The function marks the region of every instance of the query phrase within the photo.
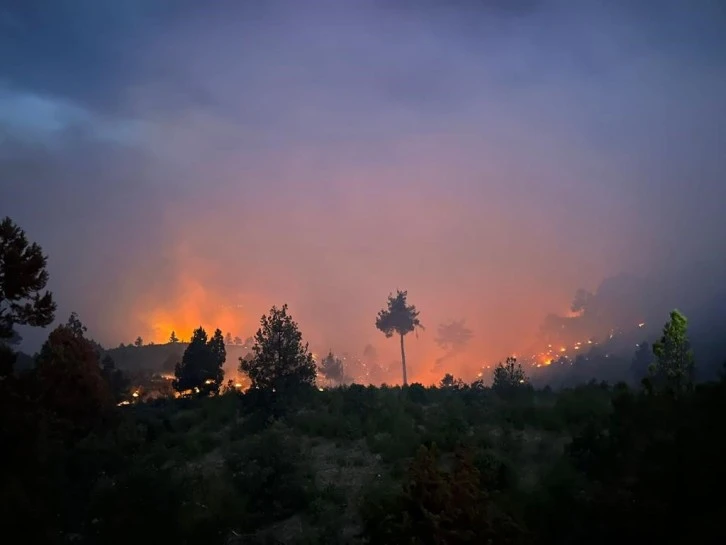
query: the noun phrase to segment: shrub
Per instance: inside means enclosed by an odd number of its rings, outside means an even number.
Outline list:
[[[256,527],[282,519],[306,508],[314,493],[314,485],[311,470],[307,464],[298,439],[290,436],[290,430],[279,423],[275,423],[267,429],[259,434],[233,444],[227,455],[227,466],[231,474],[231,478],[239,493],[245,496],[246,525]]]

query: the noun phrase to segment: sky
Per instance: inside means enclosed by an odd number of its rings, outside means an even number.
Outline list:
[[[137,337],[162,343],[174,328],[184,338],[198,324],[248,337],[269,307],[286,303],[313,348],[358,353],[370,342],[395,362],[398,346],[374,329],[375,316],[392,290],[406,289],[427,329],[408,341],[410,377],[425,376],[437,354],[433,340],[438,323],[462,319],[474,333],[467,360],[497,358],[530,342],[547,313],[566,313],[577,288],[595,290],[604,279],[623,273],[639,275],[664,286],[682,285],[696,269],[700,286],[712,286],[724,273],[726,178],[726,7],[720,0],[579,0],[311,0],[301,1],[82,0],[11,0],[0,7],[0,216],[9,215],[50,255],[48,267],[61,321],[76,310],[95,338],[110,347]],[[40,333],[26,332],[31,343]]]

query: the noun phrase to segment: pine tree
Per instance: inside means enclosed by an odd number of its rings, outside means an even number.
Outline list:
[[[66,324],[69,330],[75,335],[79,337],[84,337],[87,331],[87,327],[82,323],[77,313],[76,312],[72,312]]]
[[[38,244],[29,242],[24,232],[7,216],[0,223],[0,377],[11,374],[16,355],[10,346],[20,338],[15,330],[15,325],[25,325],[35,327],[46,327],[54,320],[56,305],[50,292],[45,289],[49,278],[46,270],[47,258]]]
[[[222,367],[226,358],[226,353],[221,332],[217,329],[214,336],[209,340],[206,332],[201,326],[193,332],[191,341],[185,350],[181,361],[175,367],[175,378],[172,384],[173,388],[179,392],[192,391],[197,394],[202,395],[217,394],[223,380],[223,371]]]
[[[214,356],[215,360],[215,365],[221,370],[226,360],[226,353],[225,342],[220,329],[216,329],[213,336],[209,341],[208,345]]]
[[[395,296],[392,294],[388,296],[387,307],[379,312],[375,322],[376,328],[383,332],[388,339],[395,334],[400,335],[400,342],[403,382],[404,387],[408,384],[405,352],[404,343],[404,336],[418,328],[424,329],[418,317],[419,313],[414,305],[407,305],[407,291],[398,290]]]
[[[52,331],[42,348],[37,359],[36,369],[41,399],[46,408],[81,432],[87,432],[98,423],[103,416],[113,405],[113,399],[109,386],[103,378],[98,351],[92,342],[67,325],[61,325]]]
[[[501,362],[495,367],[494,373],[492,389],[498,393],[504,395],[509,395],[527,386],[527,378],[521,365],[517,361],[515,357],[508,357],[503,365]]]
[[[316,375],[316,366],[307,343],[303,344],[302,335],[297,324],[287,312],[288,308],[286,304],[279,308],[273,306],[268,315],[263,315],[260,322],[261,326],[254,337],[255,343],[252,349],[253,357],[249,359],[240,358],[240,369],[249,376],[252,388],[268,390],[294,389],[298,385],[313,385]]]
[[[443,389],[457,389],[455,390],[463,389],[465,386],[464,382],[460,379],[456,378],[450,373],[446,373],[440,382],[439,387]]]
[[[174,344],[178,343],[179,341],[179,340],[174,330],[173,329],[170,335],[169,342],[169,343]]]

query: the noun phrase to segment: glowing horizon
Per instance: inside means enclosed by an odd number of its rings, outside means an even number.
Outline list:
[[[203,18],[194,3],[87,2],[73,11],[55,5],[36,11],[20,1],[0,23],[0,51],[16,51],[0,82],[0,204],[49,256],[50,287],[58,299],[58,322],[77,311],[93,337],[106,347],[141,338],[164,343],[172,330],[186,339],[198,325],[247,338],[271,307],[287,303],[305,338],[316,351],[360,354],[370,343],[393,378],[400,377],[398,344],[375,330],[374,319],[392,290],[407,289],[427,329],[405,339],[411,380],[440,380],[436,360],[444,355],[434,342],[438,324],[464,319],[474,335],[464,351],[444,363],[454,375],[477,373],[480,365],[511,353],[540,354],[542,324],[552,312],[580,327],[562,338],[569,355],[593,325],[568,309],[577,289],[593,290],[622,272],[646,279],[646,286],[604,288],[602,297],[631,300],[623,317],[603,306],[609,325],[660,320],[661,305],[708,304],[723,288],[726,235],[721,217],[726,195],[722,134],[726,119],[726,49],[714,47],[724,34],[715,4],[697,9],[679,6],[644,11],[630,3],[503,2],[347,2],[282,0],[274,2],[228,2],[205,6]],[[40,346],[47,331],[22,331],[29,352]]]

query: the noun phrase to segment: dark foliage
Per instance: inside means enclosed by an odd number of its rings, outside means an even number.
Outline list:
[[[245,522],[247,530],[288,517],[304,509],[314,492],[313,476],[306,469],[300,443],[289,436],[282,425],[276,424],[260,434],[234,444],[227,457],[227,463],[234,486],[247,497],[244,507]]]
[[[220,329],[216,330],[214,336],[209,340],[204,329],[200,327],[194,331],[192,338],[183,355],[181,360],[175,367],[175,379],[172,387],[180,393],[189,392],[200,395],[218,394],[223,380],[223,365],[226,359],[226,351]]]
[[[533,545],[627,542],[673,544],[726,542],[724,502],[718,499],[726,486],[726,374],[717,382],[695,384],[684,316],[674,312],[655,348],[653,371],[640,388],[594,381],[558,391],[533,389],[514,358],[499,366],[491,390],[480,380],[468,387],[448,374],[438,388],[350,386],[320,390],[309,388],[315,378],[315,364],[286,308],[273,308],[257,333],[252,357],[241,364],[256,386],[243,394],[231,387],[228,395],[161,399],[117,408],[116,404],[127,384],[110,355],[86,336],[86,329],[76,315],[50,333],[33,368],[0,376],[0,523],[6,540],[50,544],[94,544],[162,543],[203,544],[243,543],[510,544]],[[200,327],[177,368],[177,387],[218,389],[227,348],[218,329],[210,341]],[[0,356],[7,365],[17,359],[7,341],[0,343]],[[574,306],[587,313],[593,298],[583,292]],[[649,356],[641,347],[635,368],[640,374]],[[37,269],[30,268],[28,278],[37,278]]]
[[[18,325],[26,325],[36,327],[46,327],[53,321],[56,307],[50,292],[45,290],[48,280],[48,274],[46,270],[47,258],[38,244],[29,242],[23,230],[7,217],[0,222],[0,377],[10,375],[15,360],[8,345],[16,344],[20,338],[14,328]]]
[[[465,387],[465,383],[460,379],[456,378],[451,374],[447,373],[442,379],[439,384],[440,388],[457,389],[462,389]]]
[[[404,340],[405,335],[414,331],[419,328],[424,329],[419,318],[419,312],[414,305],[408,305],[407,300],[407,291],[397,290],[396,295],[390,294],[387,301],[387,306],[378,313],[375,324],[377,329],[384,333],[387,338],[391,337],[395,334],[399,335],[401,352],[403,384],[407,386],[407,372],[405,355]]]
[[[443,469],[436,445],[420,447],[404,478],[401,490],[383,501],[379,498],[369,498],[362,509],[366,535],[372,543],[389,544],[403,543],[441,545],[447,544],[502,543],[523,543],[523,532],[512,520],[500,512],[481,485],[481,474],[474,464],[471,452],[466,449],[457,449],[450,470]]]
[[[98,425],[114,405],[112,394],[107,383],[103,378],[98,353],[94,345],[81,334],[83,330],[73,329],[65,324],[52,331],[39,354],[36,365],[37,392],[40,405],[79,433],[86,433]]]
[[[499,394],[503,396],[512,396],[522,391],[527,388],[527,377],[522,367],[514,357],[508,357],[505,363],[499,363],[494,371],[492,389]]]
[[[130,381],[128,377],[124,372],[117,368],[113,359],[109,354],[105,354],[101,362],[101,370],[102,376],[107,383],[114,401],[118,403],[129,398],[129,393]]]
[[[307,343],[303,343],[301,333],[297,324],[287,312],[287,304],[279,308],[273,306],[269,314],[261,317],[261,326],[254,337],[255,343],[252,349],[253,357],[249,359],[240,358],[240,370],[248,375],[253,389],[281,392],[294,390],[301,386],[314,384],[316,374],[316,366]]]

